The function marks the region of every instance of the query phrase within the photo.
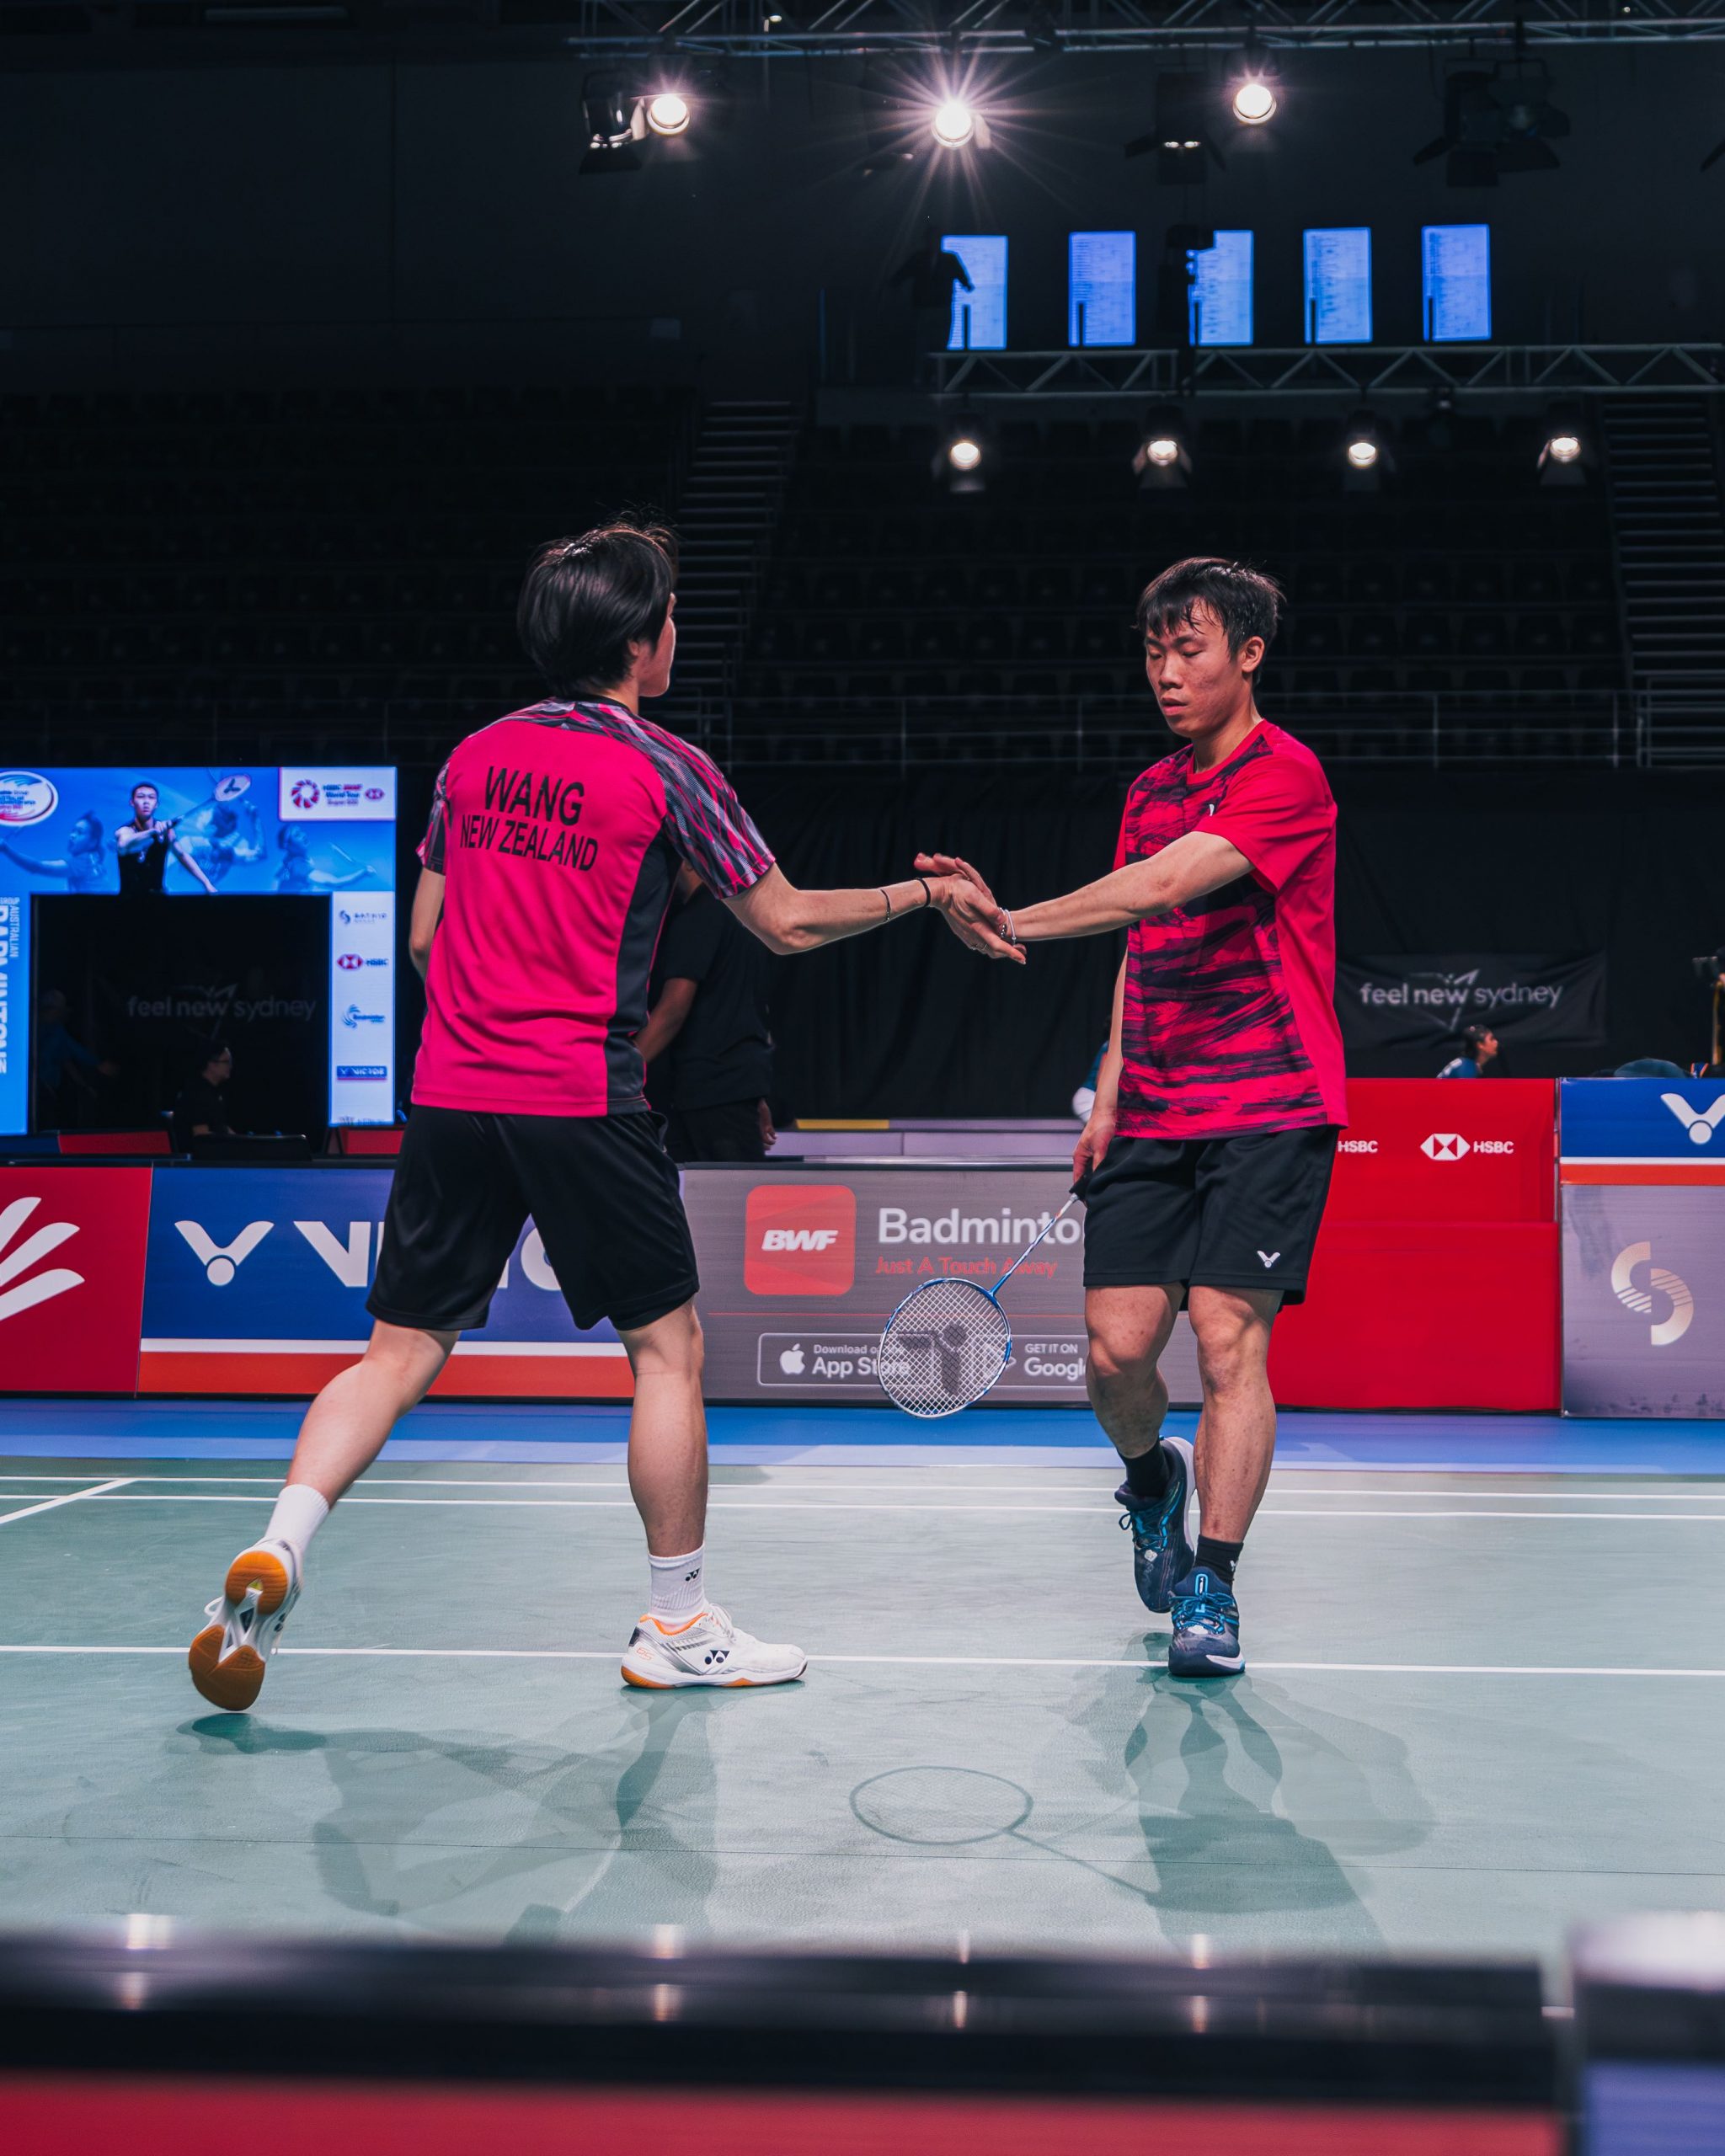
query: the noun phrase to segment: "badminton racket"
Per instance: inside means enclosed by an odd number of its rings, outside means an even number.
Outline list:
[[[1012,1338],[1010,1324],[997,1299],[1009,1279],[1081,1199],[1084,1186],[1081,1182],[991,1289],[955,1276],[943,1276],[915,1289],[895,1310],[884,1329],[877,1354],[876,1374],[882,1389],[896,1406],[919,1419],[937,1419],[955,1413],[985,1396],[1011,1363]]]
[[[172,831],[190,818],[217,803],[227,804],[243,797],[250,788],[252,782],[248,775],[235,774],[216,780],[211,795],[192,808],[184,811],[170,821],[168,828]]]

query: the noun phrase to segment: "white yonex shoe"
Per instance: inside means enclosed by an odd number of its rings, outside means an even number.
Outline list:
[[[677,1625],[648,1614],[639,1619],[622,1662],[622,1676],[627,1684],[646,1689],[760,1687],[796,1680],[806,1671],[807,1657],[798,1646],[763,1642],[738,1628],[722,1609],[713,1605]]]
[[[207,1625],[193,1639],[187,1662],[195,1689],[212,1705],[228,1712],[243,1711],[254,1704],[261,1689],[268,1657],[273,1652],[302,1589],[299,1569],[292,1550],[282,1541],[266,1541],[242,1551],[229,1567],[222,1595],[206,1607]]]

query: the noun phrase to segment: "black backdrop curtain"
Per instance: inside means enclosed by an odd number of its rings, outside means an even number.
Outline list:
[[[1725,784],[1717,776],[1618,772],[1386,772],[1332,771],[1341,812],[1338,895],[1338,946],[1345,954],[1486,951],[1606,954],[1609,1040],[1597,1056],[1570,1059],[1570,1073],[1647,1054],[1685,1063],[1708,1050],[1708,1001],[1690,959],[1725,944]],[[974,957],[933,920],[900,925],[776,966],[777,1103],[782,1115],[1063,1115],[1105,1032],[1119,941],[1111,937],[1038,948],[1023,969]],[[873,884],[907,873],[918,846],[943,847],[971,858],[1009,905],[1049,895],[1091,879],[1110,867],[1126,779],[1058,773],[979,775],[965,770],[909,779],[745,776],[740,790],[790,878],[802,885]],[[431,788],[429,771],[403,787],[404,852]],[[416,1037],[416,980],[403,1000],[403,1044]],[[1518,1075],[1557,1075],[1530,1055],[1516,1062]]]

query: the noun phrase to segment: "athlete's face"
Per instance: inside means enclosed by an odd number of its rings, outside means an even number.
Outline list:
[[[637,670],[637,694],[643,700],[661,696],[668,691],[676,654],[675,595],[669,602],[665,623],[657,641],[649,648],[643,643],[632,647],[632,650],[641,654]]]
[[[142,785],[134,789],[131,798],[137,820],[141,825],[152,821],[156,816],[159,798],[158,790],[152,786]]]
[[[77,855],[99,851],[100,843],[94,825],[88,817],[81,817],[73,826],[68,840],[69,850]]]
[[[1200,607],[1162,635],[1146,635],[1146,671],[1167,725],[1185,740],[1195,741],[1224,727],[1250,705],[1254,673],[1264,656],[1265,645],[1262,638],[1248,638],[1236,652],[1231,652],[1222,624],[1206,607]]]

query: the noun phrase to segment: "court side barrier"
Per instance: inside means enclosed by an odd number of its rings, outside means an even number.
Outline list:
[[[0,2108],[12,2156],[168,2156],[249,2146],[265,2119],[273,2140],[338,2156],[489,2156],[501,2148],[578,2156],[633,2156],[654,2145],[695,2145],[718,2156],[1068,2156],[1074,2149],[1205,2147],[1237,2156],[1560,2156],[1560,2052],[1532,1962],[1167,1960],[743,1951],[409,1944],[197,1935],[160,1918],[135,1916],[111,1931],[0,1938]]]
[[[1560,1089],[1562,1127],[1560,1177],[1564,1321],[1564,1409],[1577,1416],[1717,1418],[1725,1415],[1725,1328],[1720,1312],[1725,1292],[1725,1080],[1669,1081],[1654,1078],[1564,1081]]]
[[[0,1389],[14,1392],[306,1396],[361,1353],[393,1166],[386,1158],[312,1163],[77,1166],[35,1160],[0,1169],[0,1214],[12,1241],[0,1289]],[[1351,1088],[1351,1118],[1306,1300],[1278,1324],[1272,1374],[1290,1406],[1551,1410],[1557,1402],[1557,1265],[1549,1082],[1364,1081]],[[702,1278],[710,1397],[741,1403],[879,1405],[873,1357],[884,1320],[905,1293],[939,1273],[996,1279],[1065,1195],[1070,1170],[1055,1160],[934,1157],[692,1168],[684,1184]],[[487,1327],[464,1338],[437,1387],[443,1396],[607,1401],[629,1396],[628,1361],[611,1327],[575,1332],[537,1230],[528,1225],[503,1273]],[[1026,1263],[1008,1291],[1016,1353],[991,1397],[1000,1405],[1083,1405],[1083,1219],[1078,1213]],[[1177,1401],[1199,1399],[1195,1351],[1183,1319],[1165,1364]],[[1263,1250],[1267,1285],[1282,1253]]]

